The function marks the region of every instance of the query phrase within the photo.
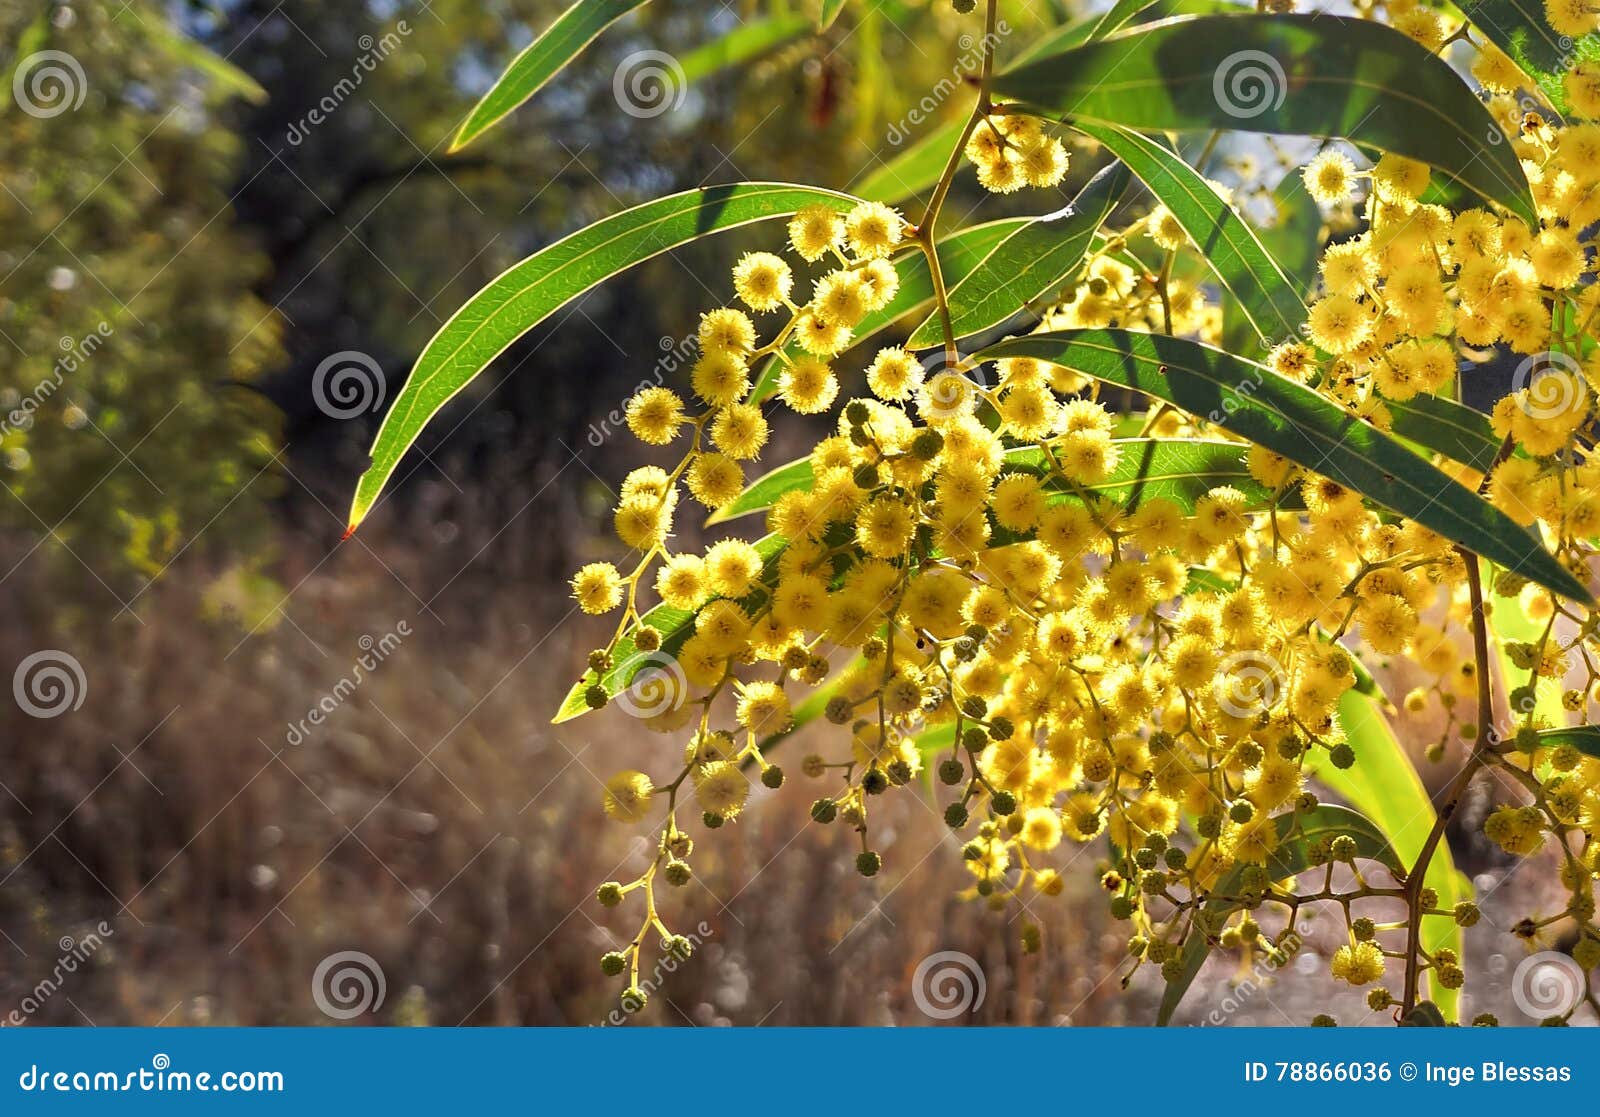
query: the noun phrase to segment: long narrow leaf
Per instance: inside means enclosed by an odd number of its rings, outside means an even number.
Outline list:
[[[1384,433],[1359,420],[1313,390],[1228,353],[1185,339],[1121,330],[1081,330],[1013,338],[979,353],[980,359],[1030,355],[1163,399],[1332,479],[1458,543],[1565,596],[1588,602],[1587,589],[1527,532],[1499,510]]]
[[[1077,126],[1126,162],[1185,229],[1218,279],[1234,297],[1260,337],[1280,342],[1295,336],[1306,317],[1306,308],[1295,286],[1246,220],[1234,211],[1216,190],[1177,154],[1155,140],[1121,128],[1080,122]]]
[[[529,99],[614,21],[643,4],[646,0],[577,0],[512,61],[508,68],[474,107],[453,138],[449,150],[453,152],[461,149]]]
[[[1321,805],[1310,811],[1280,815],[1274,820],[1281,843],[1268,859],[1267,870],[1272,880],[1293,877],[1314,866],[1313,850],[1321,843],[1340,835],[1349,835],[1356,843],[1358,857],[1382,863],[1394,873],[1403,873],[1403,866],[1378,826],[1358,812],[1333,805]],[[1219,879],[1199,919],[1209,924],[1196,927],[1185,944],[1182,973],[1166,985],[1158,1012],[1157,1024],[1167,1025],[1210,954],[1219,929],[1214,922],[1227,909],[1226,899],[1238,891],[1243,868],[1237,866]]]
[[[1113,124],[1141,131],[1208,131],[1216,129],[1346,138],[1419,160],[1533,224],[1537,220],[1528,184],[1512,145],[1478,98],[1450,66],[1398,30],[1371,21],[1316,13],[1308,15],[1241,14],[1179,18],[1136,27],[1037,61],[997,77],[994,92],[1027,110],[1073,120]]]
[[[1319,765],[1314,776],[1378,825],[1406,865],[1413,865],[1437,817],[1434,807],[1412,761],[1396,737],[1374,698],[1351,691],[1341,698],[1337,714],[1348,741],[1356,753],[1356,764],[1345,770],[1330,764]],[[1424,882],[1438,892],[1440,908],[1449,910],[1473,895],[1470,883],[1455,867],[1447,845],[1441,842],[1431,859]],[[1425,920],[1427,949],[1431,952],[1445,946],[1461,954],[1461,930],[1454,920],[1435,916]],[[1435,984],[1431,996],[1447,1016],[1455,1017],[1459,993]]]
[[[573,298],[627,268],[701,236],[770,218],[787,216],[809,204],[824,204],[844,212],[857,201],[845,194],[781,183],[742,183],[687,191],[649,202],[597,222],[553,244],[502,273],[461,307],[430,340],[380,427],[371,451],[372,462],[359,480],[350,515],[350,532],[365,518],[402,457],[432,417],[514,341]]]
[[[1027,223],[1002,241],[976,268],[949,289],[948,304],[955,338],[967,337],[1000,324],[1037,299],[1055,291],[1080,266],[1096,234],[1123,197],[1130,178],[1125,166],[1116,162],[1096,175],[1066,208]],[[935,344],[942,338],[941,316],[932,313],[912,334],[907,346],[920,349]]]

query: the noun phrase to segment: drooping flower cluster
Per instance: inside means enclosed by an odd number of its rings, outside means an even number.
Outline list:
[[[676,466],[637,468],[624,483],[613,523],[631,569],[592,562],[572,582],[586,613],[622,612],[613,640],[592,655],[583,696],[591,707],[623,702],[653,730],[687,736],[683,754],[650,754],[606,783],[605,811],[623,823],[661,819],[658,853],[639,879],[600,887],[607,907],[642,891],[645,913],[638,936],[602,962],[608,973],[630,972],[629,1004],[643,1004],[637,968],[652,929],[674,957],[689,949],[661,920],[654,885],[691,880],[687,802],[711,830],[738,818],[755,779],[774,789],[786,780],[764,751],[794,725],[799,692],[812,691],[834,731],[801,766],[824,790],[810,808],[816,824],[845,823],[859,835],[858,870],[871,877],[884,865],[872,837],[877,798],[934,776],[976,896],[995,906],[1061,892],[1070,849],[1108,837],[1110,912],[1130,924],[1130,959],[1179,981],[1202,936],[1247,949],[1281,950],[1255,917],[1266,904],[1294,915],[1306,902],[1341,900],[1350,938],[1332,959],[1333,976],[1367,986],[1397,959],[1453,989],[1465,979],[1455,950],[1392,937],[1424,917],[1474,924],[1470,901],[1443,907],[1436,892],[1367,882],[1351,835],[1322,835],[1309,854],[1321,891],[1296,891],[1275,852],[1308,832],[1320,806],[1310,778],[1362,763],[1339,717],[1344,703],[1375,690],[1360,658],[1406,657],[1433,680],[1405,697],[1408,712],[1442,716],[1446,729],[1429,753],[1502,770],[1523,794],[1488,816],[1484,831],[1510,854],[1557,847],[1570,904],[1518,928],[1530,939],[1559,924],[1577,931],[1573,955],[1587,973],[1600,961],[1591,884],[1600,869],[1600,759],[1576,740],[1539,735],[1592,717],[1600,701],[1600,619],[1507,571],[1487,571],[1499,603],[1543,629],[1535,641],[1504,640],[1511,723],[1492,734],[1472,708],[1491,684],[1472,648],[1477,559],[1331,479],[1230,434],[1220,420],[1163,405],[1142,414],[1114,414],[1082,371],[1024,358],[927,366],[901,347],[879,348],[833,430],[807,457],[747,491],[746,467],[768,443],[767,399],[809,416],[834,409],[841,389],[833,361],[881,323],[914,233],[895,210],[869,202],[843,212],[815,206],[793,216],[785,256],[751,252],[732,271],[738,303],[702,317],[689,399],[671,386],[645,388],[628,405],[629,430],[652,447],[688,443]],[[1499,346],[1529,359],[1489,420],[1501,446],[1486,474],[1441,458],[1441,464],[1539,536],[1584,581],[1600,534],[1600,465],[1589,460],[1600,366],[1591,331],[1600,305],[1588,228],[1600,218],[1600,124],[1522,111],[1491,47],[1474,67],[1531,180],[1542,223],[1428,203],[1429,167],[1390,154],[1365,171],[1334,147],[1304,168],[1306,188],[1323,207],[1355,213],[1361,230],[1327,247],[1303,337],[1275,347],[1266,365],[1384,430],[1418,397],[1451,396]],[[1167,254],[1190,247],[1174,217],[1159,206],[1105,240],[1041,316],[1041,330],[1113,325],[1218,340],[1223,316],[1214,289],[1145,267],[1129,246],[1143,233]],[[965,150],[991,191],[1059,182],[1067,154],[1031,117],[980,119]],[[1134,453],[1165,439],[1192,439],[1239,464],[1228,481],[1133,486]],[[698,553],[672,549],[680,489],[707,509],[767,515],[763,540],[725,539]],[[1394,24],[1436,50],[1448,36],[1432,9],[1390,4]],[[1600,115],[1600,78],[1579,64],[1567,80],[1575,117]],[[1351,917],[1350,900],[1414,903],[1398,923]],[[1552,4],[1552,26],[1594,21],[1587,6]],[[1381,986],[1370,995],[1375,1009],[1397,1003]]]

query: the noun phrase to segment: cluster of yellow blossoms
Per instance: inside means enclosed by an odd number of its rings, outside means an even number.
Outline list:
[[[867,202],[845,212],[807,208],[789,222],[789,250],[818,272],[802,305],[796,268],[774,252],[746,254],[732,271],[739,303],[703,316],[690,402],[665,385],[640,391],[626,412],[632,434],[654,447],[689,437],[677,466],[637,468],[623,484],[614,530],[637,557],[628,574],[603,561],[582,567],[572,585],[585,612],[623,611],[613,640],[590,657],[588,704],[625,701],[650,729],[689,736],[670,781],[630,769],[607,782],[605,811],[625,823],[664,816],[657,856],[639,879],[599,889],[608,907],[641,890],[647,910],[639,934],[602,966],[631,976],[626,1002],[640,1006],[639,955],[652,928],[675,957],[689,948],[661,922],[653,886],[688,882],[693,845],[677,810],[691,795],[705,827],[720,828],[744,809],[753,778],[774,789],[785,779],[762,750],[794,724],[795,690],[811,688],[843,740],[803,760],[804,775],[834,782],[810,810],[817,824],[841,821],[859,833],[861,873],[880,871],[871,823],[876,797],[931,770],[972,879],[970,893],[993,905],[1062,891],[1067,850],[1107,835],[1112,852],[1102,880],[1115,918],[1131,922],[1129,956],[1177,981],[1193,936],[1218,934],[1223,945],[1276,950],[1253,914],[1266,903],[1296,912],[1308,900],[1342,898],[1349,939],[1332,960],[1335,977],[1366,986],[1408,953],[1446,989],[1463,983],[1457,955],[1381,938],[1409,924],[1350,917],[1350,898],[1395,902],[1407,892],[1364,882],[1350,837],[1321,841],[1312,862],[1329,867],[1322,893],[1297,893],[1268,867],[1316,804],[1311,774],[1361,763],[1335,713],[1348,690],[1372,685],[1352,651],[1409,659],[1435,681],[1406,696],[1409,712],[1443,709],[1447,728],[1431,756],[1489,741],[1483,760],[1520,797],[1488,815],[1485,833],[1511,854],[1557,846],[1568,906],[1517,927],[1530,940],[1558,922],[1577,929],[1573,955],[1587,972],[1600,962],[1591,883],[1600,869],[1600,759],[1571,743],[1542,745],[1538,731],[1556,727],[1538,684],[1562,691],[1559,714],[1589,718],[1600,701],[1600,617],[1506,572],[1491,572],[1502,609],[1519,607],[1544,635],[1507,646],[1511,724],[1487,735],[1469,710],[1485,685],[1472,654],[1468,559],[1444,539],[1261,447],[1237,443],[1250,482],[1130,501],[1112,482],[1129,437],[1233,439],[1217,425],[1169,406],[1131,417],[1109,412],[1085,375],[1030,359],[926,365],[900,347],[880,348],[799,479],[768,502],[765,540],[723,539],[699,554],[670,548],[680,485],[706,509],[724,509],[746,490],[745,467],[767,443],[766,395],[805,415],[832,409],[841,387],[832,362],[899,287],[895,258],[915,233],[895,210]],[[1531,180],[1542,224],[1427,203],[1428,167],[1390,155],[1366,171],[1332,147],[1304,168],[1307,189],[1326,209],[1358,212],[1364,230],[1326,248],[1303,339],[1278,345],[1266,364],[1386,429],[1393,404],[1457,390],[1459,369],[1504,347],[1530,359],[1490,420],[1503,445],[1487,477],[1460,463],[1440,463],[1537,533],[1585,581],[1600,533],[1600,464],[1589,460],[1600,359],[1590,335],[1600,306],[1590,226],[1600,219],[1600,123],[1563,123],[1517,104],[1504,56],[1488,47],[1474,67]],[[1221,313],[1203,285],[1148,274],[1120,250],[1142,231],[1168,252],[1187,245],[1182,229],[1159,207],[1108,240],[1042,317],[1045,330],[1116,323],[1218,339]],[[981,120],[965,150],[991,191],[1060,182],[1067,153],[1029,117]],[[1434,9],[1390,3],[1394,24],[1436,50],[1450,37]],[[1584,64],[1567,78],[1575,117],[1600,116],[1600,77]],[[1472,903],[1448,909],[1426,888],[1412,914],[1476,922]],[[777,312],[787,320],[762,344],[754,316]],[[1590,7],[1552,3],[1574,16],[1592,30]],[[1357,883],[1332,892],[1336,865]],[[1379,987],[1374,1008],[1397,1003]]]

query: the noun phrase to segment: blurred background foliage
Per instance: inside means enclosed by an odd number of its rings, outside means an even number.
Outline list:
[[[73,0],[0,0],[0,68],[8,94],[19,62],[41,50],[65,51],[82,67],[82,106],[44,119],[7,100],[0,114],[0,417],[25,409],[0,440],[0,582],[9,606],[0,639],[5,672],[39,649],[67,650],[84,667],[82,707],[45,721],[4,702],[0,725],[0,1013],[51,973],[61,938],[109,921],[109,945],[29,1018],[38,1023],[319,1023],[310,975],[329,952],[358,948],[380,960],[389,983],[377,1023],[590,1023],[606,1014],[614,990],[592,963],[611,936],[590,890],[644,854],[636,837],[599,823],[597,778],[646,746],[619,716],[553,729],[547,719],[597,635],[570,617],[564,579],[578,560],[604,551],[611,488],[635,462],[606,419],[724,297],[727,263],[771,232],[746,230],[657,259],[598,289],[521,340],[433,426],[362,534],[341,543],[345,503],[382,410],[339,420],[317,406],[312,381],[325,358],[353,349],[377,360],[391,400],[424,342],[469,295],[516,260],[599,217],[673,190],[740,179],[793,179],[841,188],[965,106],[951,46],[966,28],[946,0],[852,3],[826,33],[811,29],[816,0],[658,1],[618,24],[489,139],[447,156],[453,129],[510,58],[565,7],[565,0]],[[983,961],[993,990],[978,1020],[1016,1023],[1141,1021],[1154,1011],[1149,989],[1123,995],[1109,977],[1123,948],[1097,901],[1099,849],[1078,858],[1067,893],[1033,914],[1049,927],[1043,954],[1024,959],[1004,918],[953,901],[964,874],[953,858],[922,856],[949,837],[928,804],[905,796],[883,840],[906,875],[868,882],[851,873],[843,835],[809,829],[800,795],[751,814],[683,904],[688,927],[703,919],[708,943],[643,1014],[648,1023],[924,1023],[909,1001],[910,971],[930,950],[962,949]],[[693,79],[681,108],[646,120],[618,111],[612,80],[624,58],[647,47],[682,58]],[[764,18],[796,29],[737,65],[719,67],[695,48]],[[1075,14],[1065,4],[1018,0],[1003,7],[1018,45]],[[413,635],[348,690],[357,657],[404,621]],[[979,192],[961,176],[949,226],[967,222]],[[1063,204],[1092,169],[1081,159],[1057,199],[1028,199],[1040,211]],[[1265,998],[1239,1010],[1238,1021],[1280,1022]],[[794,428],[772,452],[799,451],[807,433]]]

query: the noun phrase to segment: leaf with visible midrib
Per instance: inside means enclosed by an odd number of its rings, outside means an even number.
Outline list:
[[[1357,857],[1380,862],[1399,875],[1405,870],[1392,847],[1374,823],[1354,810],[1332,805],[1322,805],[1305,812],[1293,812],[1277,816],[1274,821],[1281,844],[1268,858],[1267,871],[1273,881],[1296,876],[1312,867],[1311,851],[1318,842],[1347,834],[1357,843]],[[1211,939],[1221,928],[1195,926],[1184,946],[1182,974],[1167,984],[1158,1013],[1157,1025],[1167,1025],[1214,947]],[[1226,899],[1238,891],[1244,867],[1238,865],[1223,875],[1211,890],[1211,894],[1220,898],[1207,901],[1203,918],[1214,918],[1227,908]]]
[[[577,0],[514,59],[502,75],[477,103],[459,128],[449,147],[450,153],[459,150],[504,118],[531,97],[613,22],[643,4],[646,0]]]
[[[1295,336],[1306,318],[1306,308],[1294,285],[1246,220],[1233,210],[1214,188],[1179,156],[1155,140],[1121,128],[1080,122],[1075,126],[1097,140],[1130,166],[1161,203],[1165,204],[1194,243],[1218,279],[1235,298],[1259,336],[1281,342]]]
[[[1314,776],[1378,825],[1406,865],[1414,864],[1436,819],[1435,809],[1408,753],[1400,743],[1374,697],[1351,690],[1341,697],[1337,710],[1339,723],[1356,755],[1356,764],[1345,770],[1328,763],[1318,763]],[[1471,885],[1455,867],[1447,843],[1440,843],[1431,858],[1424,883],[1438,892],[1440,909],[1451,912],[1459,902],[1472,898]],[[1461,954],[1461,930],[1451,917],[1425,917],[1428,934],[1424,944],[1430,954],[1445,946]],[[1458,992],[1432,982],[1432,995],[1446,1014],[1456,1016]]]
[[[1422,161],[1533,224],[1537,220],[1527,180],[1512,146],[1483,104],[1450,66],[1399,31],[1372,21],[1317,13],[1308,15],[1249,14],[1184,17],[1138,26],[1001,74],[994,81],[994,95],[1028,111],[1149,131],[1228,130],[1347,138]]]
[[[1592,34],[1581,36],[1576,41],[1553,30],[1545,17],[1544,6],[1540,0],[1462,0],[1457,6],[1483,36],[1509,56],[1546,96],[1557,110],[1567,114],[1570,108],[1564,86],[1564,75],[1575,64],[1600,58],[1600,36]]]
[[[1117,464],[1102,481],[1078,487],[1135,508],[1141,502],[1159,497],[1171,500],[1191,512],[1197,498],[1212,488],[1229,484],[1253,500],[1265,499],[1266,494],[1243,461],[1244,446],[1235,442],[1201,439],[1126,438],[1113,440],[1118,454]],[[709,526],[768,509],[788,492],[809,489],[814,480],[809,458],[801,458],[776,468],[753,482],[736,499],[708,519]],[[1020,446],[1005,451],[1006,470],[1045,473],[1044,453],[1036,446]],[[1069,489],[1047,489],[1055,498],[1065,498]]]
[[[1106,329],[1046,333],[1010,339],[979,353],[978,359],[1031,356],[1168,401],[1337,482],[1461,545],[1562,595],[1588,603],[1590,593],[1534,537],[1493,506],[1396,441],[1310,389],[1258,365],[1197,342],[1148,333]]]
[[[809,204],[824,204],[844,213],[858,200],[835,192],[782,183],[739,183],[688,191],[649,202],[601,220],[549,246],[502,273],[457,310],[428,343],[382,423],[371,449],[371,463],[358,482],[350,513],[349,532],[363,521],[404,454],[432,417],[514,341],[573,298],[627,268],[701,236],[769,218],[788,216]]]
[[[1054,291],[1080,266],[1098,230],[1121,200],[1130,178],[1126,167],[1117,162],[1101,170],[1063,210],[1030,221],[1001,241],[975,269],[949,287],[948,302],[954,338],[967,337],[1002,323],[1035,300]],[[934,345],[942,339],[941,317],[935,312],[920,324],[906,344],[913,349]]]

